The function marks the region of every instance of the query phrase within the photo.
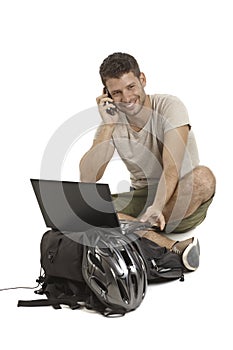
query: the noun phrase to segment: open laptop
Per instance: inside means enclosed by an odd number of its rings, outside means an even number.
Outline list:
[[[70,232],[83,232],[97,227],[106,228],[113,228],[124,234],[133,231],[138,228],[145,228],[149,225],[138,222],[128,222],[124,221],[120,222],[113,204],[109,186],[108,184],[64,181],[35,179],[30,179],[34,191],[44,220],[47,227],[56,230],[67,233]]]

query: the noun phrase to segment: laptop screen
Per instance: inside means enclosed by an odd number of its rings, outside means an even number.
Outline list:
[[[37,200],[47,227],[58,230],[62,232],[82,232],[95,227],[102,227],[119,228],[119,221],[113,205],[110,190],[108,184],[102,184],[77,182],[31,179],[31,183],[33,187]]]

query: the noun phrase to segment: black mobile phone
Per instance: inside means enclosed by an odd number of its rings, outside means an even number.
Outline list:
[[[113,107],[109,108],[111,107],[107,108],[106,112],[109,114],[113,116],[114,115],[115,115],[117,109],[115,108],[117,107],[111,108]],[[112,99],[112,98],[107,88],[105,86],[104,88],[104,93],[108,95],[108,97]],[[110,103],[108,102],[105,103],[106,105]]]

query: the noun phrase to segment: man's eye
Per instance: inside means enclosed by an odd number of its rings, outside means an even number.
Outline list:
[[[135,86],[136,85],[131,85],[130,84],[129,89],[133,89]]]
[[[112,96],[116,96],[120,94],[120,92],[116,91],[112,93]]]

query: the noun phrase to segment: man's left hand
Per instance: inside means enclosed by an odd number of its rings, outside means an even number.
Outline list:
[[[160,228],[161,232],[164,228],[166,223],[165,220],[164,216],[161,211],[157,210],[152,206],[149,206],[146,211],[142,216],[140,219],[141,222],[149,222],[152,226],[156,226]]]

